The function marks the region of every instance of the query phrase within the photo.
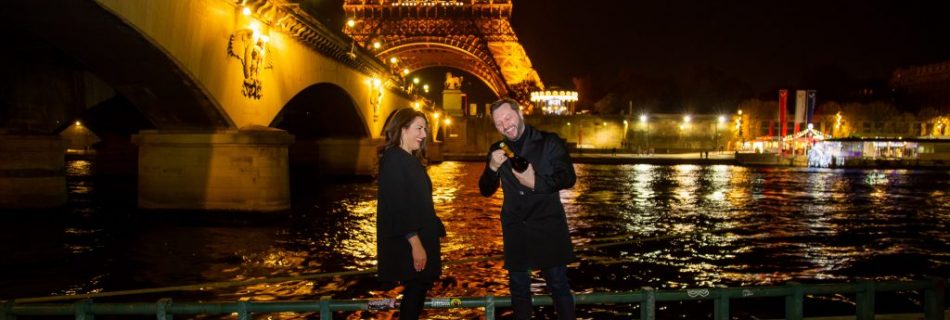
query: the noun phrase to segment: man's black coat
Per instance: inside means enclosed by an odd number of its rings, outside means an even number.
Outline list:
[[[501,218],[503,232],[505,269],[523,271],[530,268],[541,269],[567,264],[574,258],[573,251],[564,209],[560,201],[559,190],[570,188],[575,184],[576,176],[571,161],[563,141],[555,134],[541,131],[526,125],[521,138],[525,140],[518,154],[531,163],[535,171],[535,186],[533,190],[521,184],[513,174],[508,161],[502,163],[497,172],[491,170],[487,163],[479,182],[481,194],[487,197],[493,195],[498,188],[500,179],[504,195]],[[498,150],[498,143],[494,143],[490,150]],[[488,157],[490,162],[490,151]]]

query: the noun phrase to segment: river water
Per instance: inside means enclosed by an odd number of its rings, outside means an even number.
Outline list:
[[[784,284],[790,281],[806,283],[846,282],[863,279],[898,280],[950,276],[950,171],[754,168],[724,165],[576,165],[577,185],[561,193],[579,259],[569,267],[574,291],[580,293],[630,291],[646,286],[663,289]],[[305,275],[314,273],[363,270],[375,266],[375,184],[371,181],[294,181],[294,209],[282,214],[155,212],[135,209],[134,182],[106,180],[96,175],[94,161],[73,159],[66,165],[70,200],[66,208],[37,212],[8,212],[0,217],[0,299],[97,292]],[[477,181],[483,167],[482,163],[446,162],[429,167],[437,211],[449,230],[442,249],[446,262],[501,254],[501,233],[498,217],[502,197],[483,198],[478,194]],[[180,300],[306,300],[328,295],[338,299],[396,297],[399,289],[376,281],[372,275],[357,275],[103,299],[96,301],[153,301],[161,296]],[[448,265],[430,296],[460,296],[507,295],[507,280],[500,260],[488,260]],[[731,310],[736,319],[781,318],[783,300],[734,300]],[[711,319],[712,304],[708,302],[658,303],[658,319]],[[806,298],[805,316],[853,312],[853,297],[833,295]],[[907,312],[920,307],[921,294],[907,292],[877,297],[877,312]],[[581,306],[580,316],[594,319],[637,318],[637,306]],[[483,310],[430,311],[429,316],[440,319],[479,318]],[[393,312],[337,313],[339,319],[384,319],[393,317]],[[274,314],[262,318],[316,318],[312,315]],[[612,243],[632,239],[645,241],[588,249],[592,245]],[[552,318],[551,308],[538,307],[538,318]],[[500,309],[500,318],[510,317],[508,310]],[[544,293],[542,281],[534,288]]]

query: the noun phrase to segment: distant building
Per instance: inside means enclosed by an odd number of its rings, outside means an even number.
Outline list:
[[[950,112],[950,61],[947,61],[939,63],[898,69],[894,71],[890,80],[890,84],[898,93],[902,101],[909,103],[917,107],[933,107],[939,111],[946,112]]]

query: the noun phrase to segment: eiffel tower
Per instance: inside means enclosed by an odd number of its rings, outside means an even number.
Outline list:
[[[414,71],[430,67],[450,67],[470,73],[481,80],[500,97],[511,97],[530,107],[530,92],[543,89],[543,84],[509,23],[512,10],[511,0],[345,0],[344,11],[350,22],[343,29],[359,45],[374,53],[384,61],[395,61],[394,66],[396,72]]]

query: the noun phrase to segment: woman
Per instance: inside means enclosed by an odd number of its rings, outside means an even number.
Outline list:
[[[396,111],[385,130],[386,141],[380,154],[379,174],[378,178],[377,227],[378,276],[381,281],[398,281],[405,287],[400,308],[400,319],[418,319],[423,309],[426,293],[441,274],[440,237],[445,236],[444,226],[435,213],[432,197],[431,182],[424,165],[427,131],[427,120],[422,112],[406,108]]]

